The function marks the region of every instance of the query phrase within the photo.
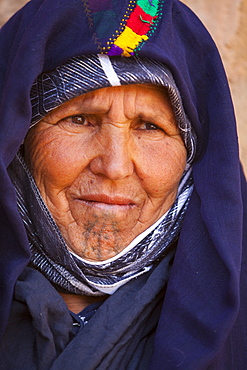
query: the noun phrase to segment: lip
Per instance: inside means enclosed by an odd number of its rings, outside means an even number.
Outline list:
[[[136,204],[133,200],[123,196],[114,195],[112,196],[104,194],[87,194],[77,198],[78,200],[83,201],[87,203],[91,203],[93,205],[102,204],[114,206],[135,206]]]

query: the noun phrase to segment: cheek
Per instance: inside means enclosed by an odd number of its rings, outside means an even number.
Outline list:
[[[146,147],[142,152],[142,164],[140,167],[140,177],[142,180],[143,186],[148,194],[152,197],[157,198],[165,198],[169,193],[177,192],[177,188],[183,173],[185,169],[187,152],[183,144],[179,141],[169,138],[164,142],[156,143],[153,145]]]
[[[71,138],[65,138],[54,135],[44,135],[46,136],[40,135],[38,136],[32,141],[28,139],[25,150],[28,164],[39,188],[42,188],[48,185],[59,190],[65,188],[71,184],[79,174],[84,166],[83,159],[83,155],[81,152],[81,145],[79,148],[79,143]]]

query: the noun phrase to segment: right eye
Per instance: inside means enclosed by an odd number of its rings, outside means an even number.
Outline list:
[[[72,116],[66,117],[60,120],[59,122],[63,122],[63,123],[67,122],[71,124],[82,125],[90,125],[90,124],[87,119],[84,115],[74,115]]]
[[[86,124],[86,120],[87,121],[85,116],[81,115],[77,115],[79,116],[72,116],[70,117],[72,122],[76,124],[82,125]]]
[[[64,130],[71,132],[78,133],[84,132],[86,130],[94,128],[97,123],[97,119],[96,118],[92,116],[88,116],[81,114],[76,114],[76,115],[65,117],[59,120],[56,124],[61,128]]]

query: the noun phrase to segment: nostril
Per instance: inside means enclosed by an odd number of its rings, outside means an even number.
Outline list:
[[[123,153],[120,155],[115,152],[109,154],[105,153],[104,155],[100,155],[91,160],[90,167],[91,171],[95,174],[102,175],[114,180],[124,178],[130,176],[133,172],[134,165],[128,153]]]

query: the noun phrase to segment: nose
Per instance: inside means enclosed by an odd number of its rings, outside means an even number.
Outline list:
[[[102,175],[112,180],[116,180],[123,179],[133,174],[134,166],[131,147],[130,140],[129,136],[124,133],[111,132],[99,140],[98,139],[96,153],[94,157],[90,163],[90,169],[93,173],[98,175]]]

